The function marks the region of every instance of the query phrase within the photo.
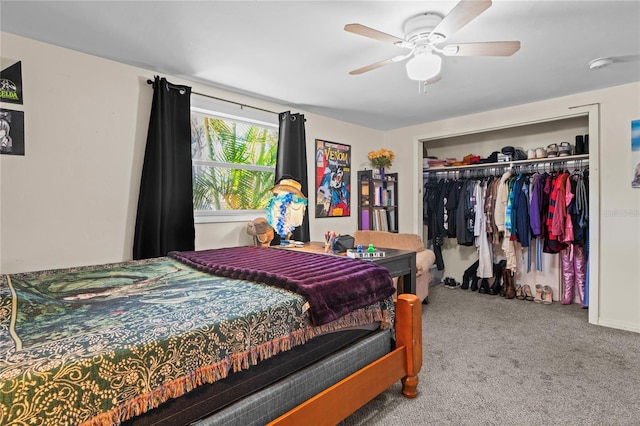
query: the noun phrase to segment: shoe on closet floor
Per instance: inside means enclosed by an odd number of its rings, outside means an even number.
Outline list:
[[[523,293],[525,297],[525,300],[529,301],[533,301],[534,300],[534,296],[532,294],[531,289],[529,285],[524,285],[523,288]]]
[[[542,303],[545,304],[551,304],[552,302],[552,290],[550,286],[546,285],[543,288],[542,299]]]
[[[473,276],[472,278],[471,287],[471,291],[477,291],[479,288],[478,284],[479,278],[478,276]]]
[[[455,281],[455,279],[451,277],[447,277],[446,279],[445,277],[444,283],[445,287],[452,289],[455,289],[459,284],[459,283]]]
[[[481,284],[479,288],[479,293],[482,294],[489,294],[489,290],[490,288],[489,283],[489,279],[487,278],[482,278]]]
[[[516,294],[514,283],[514,277],[512,274],[510,269],[506,268],[503,271],[503,277],[504,297],[507,299],[511,299],[515,298]]]
[[[536,287],[536,292],[534,300],[534,302],[538,303],[542,303],[543,286],[540,284],[536,284],[535,289]]]
[[[500,294],[501,290],[501,274],[496,275],[498,276],[494,276],[494,280],[492,284],[490,285],[488,293],[490,295],[496,295]]]
[[[471,276],[470,276],[465,273],[463,276],[463,278],[460,289],[461,288],[463,290],[468,290],[471,278]]]
[[[519,300],[524,300],[525,298],[524,292],[523,291],[523,287],[520,285],[516,285],[515,288],[515,298]]]

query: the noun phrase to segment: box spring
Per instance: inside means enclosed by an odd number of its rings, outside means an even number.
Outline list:
[[[205,385],[144,414],[121,424],[127,426],[166,425],[187,425],[204,418],[209,417],[195,424],[199,426],[264,424],[373,361],[391,350],[391,330],[380,330],[352,329],[319,336],[302,345],[263,361],[249,369],[229,375],[226,379]]]

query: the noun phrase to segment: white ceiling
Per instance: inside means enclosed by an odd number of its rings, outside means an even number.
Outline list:
[[[388,130],[431,121],[628,83],[640,80],[640,1],[553,1],[495,0],[491,7],[443,43],[506,40],[521,40],[521,50],[511,57],[444,57],[440,82],[428,86],[426,93],[420,93],[418,83],[407,78],[404,63],[396,63],[356,76],[348,75],[350,70],[401,54],[407,50],[343,31],[345,23],[359,23],[402,38],[403,23],[411,16],[430,11],[446,15],[458,1],[33,1],[2,1],[0,5],[0,30],[140,67],[164,76],[174,76],[277,102],[293,110],[298,109],[381,130]],[[610,67],[589,71],[588,61],[602,56],[625,57],[628,62],[614,62]]]

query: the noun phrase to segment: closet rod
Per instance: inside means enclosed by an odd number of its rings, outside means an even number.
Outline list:
[[[548,163],[588,163],[589,159],[589,154],[581,154],[583,155],[578,155],[559,157],[550,157],[546,158],[522,160],[506,162],[476,164],[461,166],[455,166],[431,168],[423,168],[423,174],[430,173],[443,173],[447,172],[480,169],[494,169],[498,168],[502,169],[515,167]]]
[[[197,95],[229,103],[237,105],[241,108],[249,108],[260,111],[278,115],[280,113],[269,110],[237,102],[222,98],[217,97],[210,95],[205,94],[198,92],[193,91],[190,93]],[[153,84],[153,80],[148,79],[147,82],[149,84]]]

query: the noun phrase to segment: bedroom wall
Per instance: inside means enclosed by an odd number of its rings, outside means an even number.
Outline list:
[[[5,33],[0,33],[1,57],[21,60],[23,70],[26,156],[0,155],[0,273],[8,273],[123,261],[131,258],[137,201],[153,89],[145,81],[154,76],[153,72]],[[164,75],[173,83],[191,85],[194,91],[274,111],[290,110],[305,114],[308,158],[314,159],[314,142],[316,138],[350,144],[352,151],[352,166],[354,170],[365,166],[367,151],[382,147],[383,133],[284,106],[245,97],[173,77],[168,73]],[[243,222],[196,224],[196,249],[251,244]],[[357,226],[357,215],[347,218],[310,219],[311,238],[319,240],[328,229],[341,233],[353,233]],[[311,162],[308,174],[311,183],[315,178],[315,171]]]
[[[415,157],[421,157],[422,147],[418,140],[459,133],[469,133],[521,123],[526,123],[552,117],[570,114],[572,107],[599,103],[600,123],[600,209],[598,217],[589,219],[600,221],[600,283],[598,317],[592,323],[640,332],[640,254],[640,189],[631,188],[633,169],[631,158],[631,121],[640,119],[640,82],[611,88],[594,91],[493,111],[439,121],[389,132],[385,136],[386,141],[396,141],[406,147],[406,153],[398,163],[398,169],[407,170],[413,167],[415,179],[408,185],[403,185],[401,192],[402,199],[408,201],[401,206],[400,222],[412,222],[414,226],[413,232],[421,233],[422,178],[420,172],[422,165]],[[483,156],[490,153],[476,153]]]

